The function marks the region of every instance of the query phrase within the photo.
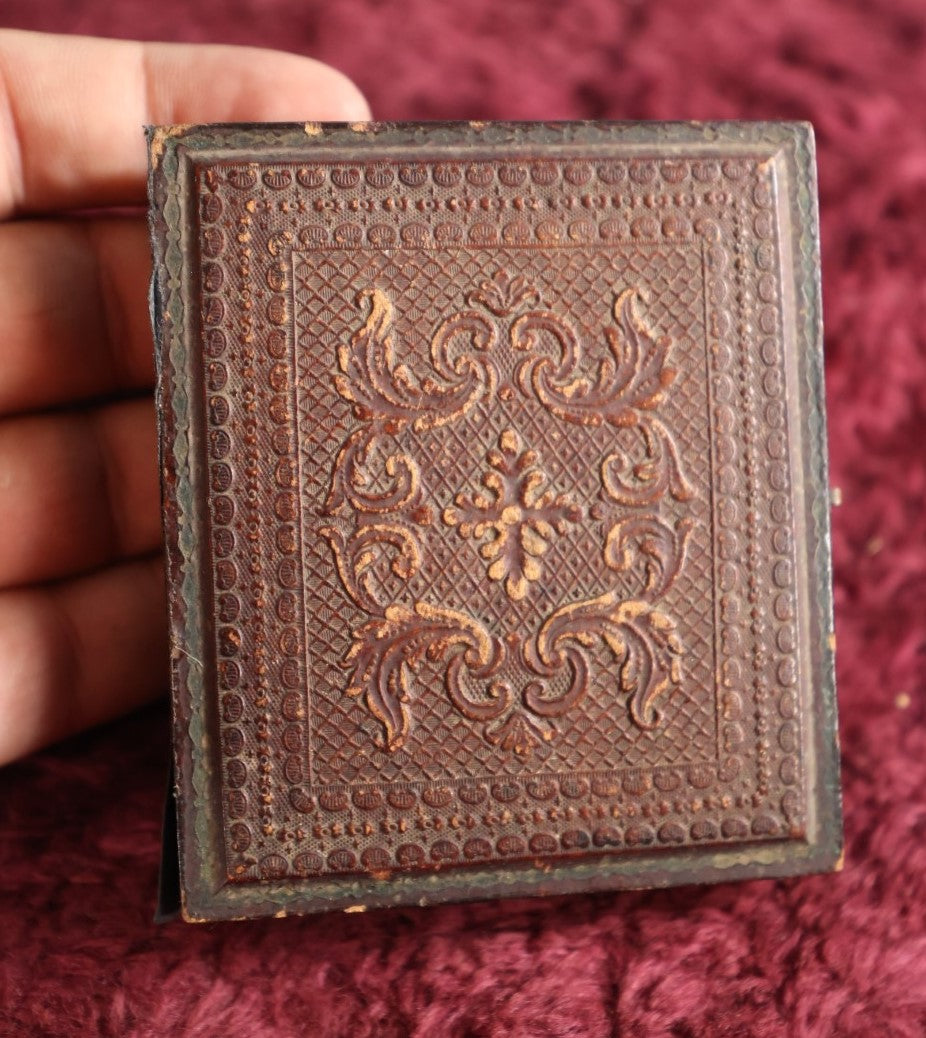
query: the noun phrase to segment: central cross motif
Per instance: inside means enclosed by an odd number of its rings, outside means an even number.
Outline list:
[[[507,429],[499,436],[498,447],[485,456],[490,469],[483,474],[481,482],[492,497],[477,493],[470,496],[460,492],[455,499],[455,505],[445,509],[443,519],[450,526],[456,527],[460,538],[483,542],[479,552],[487,562],[487,575],[492,580],[504,583],[506,593],[514,602],[523,599],[529,590],[529,583],[539,580],[542,572],[540,559],[546,552],[555,533],[563,534],[568,523],[576,523],[581,517],[581,510],[564,495],[555,495],[548,487],[548,478],[540,466],[540,456],[535,450],[525,449],[515,430]]]

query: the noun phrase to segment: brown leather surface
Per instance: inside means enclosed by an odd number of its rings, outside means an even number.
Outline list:
[[[553,878],[560,865],[653,853],[690,855],[689,880],[718,848],[814,843],[819,779],[811,765],[824,720],[802,728],[802,714],[820,713],[813,560],[808,558],[804,495],[826,496],[804,459],[807,411],[798,351],[820,347],[801,340],[793,193],[765,144],[714,149],[676,143],[565,145],[561,135],[448,149],[435,129],[382,148],[311,129],[301,150],[227,144],[180,168],[186,217],[165,207],[160,277],[168,284],[170,228],[184,250],[190,365],[185,375],[164,351],[162,446],[176,461],[176,433],[188,420],[191,485],[199,503],[186,521],[174,480],[165,481],[168,539],[191,531],[196,543],[172,568],[176,609],[202,629],[201,682],[220,872],[228,886],[289,884],[305,892],[332,878],[365,876],[386,891],[397,876],[441,872],[465,890],[467,869],[511,868]],[[191,738],[183,675],[175,674],[177,740]],[[177,414],[177,387],[189,398],[189,417]],[[187,798],[210,799],[187,775]],[[195,656],[175,623],[175,647]]]

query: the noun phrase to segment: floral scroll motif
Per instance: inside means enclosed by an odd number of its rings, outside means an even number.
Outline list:
[[[372,613],[379,613],[381,589],[401,593],[402,585],[417,573],[421,564],[421,549],[412,531],[404,525],[393,523],[371,523],[359,527],[355,534],[348,538],[338,526],[322,526],[318,532],[327,539],[332,548],[339,577],[353,600]]]
[[[648,417],[635,424],[629,432],[636,440],[631,449],[614,451],[605,457],[601,466],[601,479],[604,492],[613,502],[630,507],[654,505],[668,494],[680,502],[691,499],[692,491],[684,475],[676,447],[662,422],[652,417]]]
[[[606,351],[589,349],[565,317],[543,307],[539,292],[524,279],[500,272],[467,294],[468,307],[442,321],[430,341],[426,371],[412,370],[396,340],[392,302],[377,288],[361,292],[356,302],[368,311],[363,325],[338,352],[337,393],[350,403],[361,424],[346,438],[334,464],[325,511],[332,520],[318,529],[329,542],[344,589],[369,618],[353,632],[348,693],[361,699],[382,727],[381,748],[392,753],[406,743],[411,721],[411,702],[424,692],[423,668],[441,672],[445,694],[457,711],[481,727],[486,740],[506,751],[526,757],[588,693],[594,670],[605,656],[614,660],[614,693],[638,728],[651,731],[660,725],[662,697],[682,680],[683,649],[675,622],[660,603],[684,565],[692,521],[684,517],[671,525],[658,512],[667,496],[683,503],[693,495],[670,433],[654,413],[676,376],[668,365],[669,339],[653,336],[640,315],[636,290],[618,292],[603,332]],[[625,592],[613,589],[553,608],[532,634],[495,637],[478,616],[426,602],[410,593],[409,583],[422,568],[427,529],[434,521],[406,429],[419,434],[460,419],[483,400],[504,407],[495,355],[504,342],[514,357],[516,387],[562,421],[591,427],[607,423],[615,427],[615,447],[600,460],[601,505],[592,510],[605,524],[601,553],[604,570],[622,578]],[[543,575],[543,558],[553,540],[582,518],[582,508],[552,486],[539,454],[511,427],[488,453],[478,492],[461,488],[439,518],[466,540],[477,542],[489,580],[500,584],[513,603],[525,599]]]
[[[656,515],[635,515],[620,520],[612,526],[607,535],[604,548],[604,559],[607,566],[618,572],[629,572],[635,563],[642,560],[645,574],[644,593],[655,600],[661,598],[666,593],[683,566],[688,539],[693,525],[690,519],[681,519],[672,527]]]
[[[640,728],[653,729],[660,718],[655,704],[670,684],[681,682],[680,658],[683,651],[673,619],[644,599],[621,600],[617,593],[612,591],[598,597],[562,607],[549,616],[526,651],[526,662],[536,673],[552,676],[562,667],[569,666],[572,678],[568,691],[561,698],[551,701],[531,692],[525,696],[525,703],[535,714],[559,716],[583,696],[588,685],[588,648],[600,641],[610,651],[618,665],[618,695],[627,697],[630,715]]]
[[[507,707],[507,687],[495,682],[486,683],[486,702],[470,701],[460,681],[461,670],[469,670],[476,679],[488,679],[496,672],[504,651],[502,644],[489,636],[482,624],[460,612],[438,608],[419,601],[412,609],[398,604],[389,605],[381,618],[374,618],[357,630],[346,663],[353,665],[348,695],[363,697],[370,712],[382,723],[385,733],[383,748],[394,752],[404,743],[409,727],[408,703],[411,697],[414,677],[424,661],[446,662],[445,679],[448,693],[455,706],[472,719],[487,720],[499,716]]]
[[[670,342],[666,336],[654,339],[635,311],[636,289],[627,289],[618,295],[613,307],[614,326],[606,326],[603,331],[609,351],[592,372],[587,370],[581,341],[569,324],[551,311],[530,311],[514,321],[510,332],[512,347],[527,354],[519,369],[518,378],[523,389],[534,394],[550,411],[566,421],[597,426],[605,422],[619,426],[636,424],[642,415],[658,406],[677,373],[666,364]]]
[[[408,421],[419,431],[456,420],[466,414],[479,399],[492,397],[497,379],[496,368],[486,359],[496,341],[496,327],[481,314],[463,311],[443,321],[432,340],[430,353],[431,371],[420,377],[397,354],[393,328],[394,318],[393,305],[386,294],[375,288],[360,292],[357,303],[369,302],[367,321],[347,344],[338,349],[339,374],[335,376],[335,387],[340,395],[353,404],[357,417],[363,420],[383,420],[398,428]]]
[[[472,306],[486,310],[496,317],[506,317],[528,306],[539,307],[541,302],[539,292],[521,275],[512,278],[502,269],[491,279],[483,281],[478,288],[468,293],[467,302]]]
[[[334,473],[325,506],[327,513],[338,514],[348,506],[358,512],[383,514],[394,513],[421,501],[420,471],[416,461],[398,448],[391,436],[392,429],[379,423],[368,427],[362,427],[353,433],[342,446],[335,463]]]

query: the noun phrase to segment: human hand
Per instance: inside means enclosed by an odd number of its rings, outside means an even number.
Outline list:
[[[0,393],[0,765],[57,739],[120,714],[164,692],[168,681],[164,574],[162,564],[151,336],[146,305],[150,258],[145,215],[125,212],[145,203],[146,155],[142,128],[146,124],[241,121],[363,120],[370,117],[366,102],[349,80],[325,65],[294,55],[238,47],[148,44],[0,30]]]

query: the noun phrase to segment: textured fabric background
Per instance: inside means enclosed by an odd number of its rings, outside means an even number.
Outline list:
[[[0,0],[0,22],[20,27],[146,38],[254,42],[301,51],[331,62],[357,79],[380,118],[800,118],[814,121],[819,144],[832,476],[845,502],[834,514],[838,663],[847,846],[846,871],[835,876],[679,890],[200,927],[152,925],[167,731],[166,711],[158,707],[0,772],[0,1030],[3,1034],[167,1036],[605,1036],[922,1036],[926,1031],[926,378],[926,9],[921,0],[649,2],[490,0],[231,0],[223,5],[174,0]]]

